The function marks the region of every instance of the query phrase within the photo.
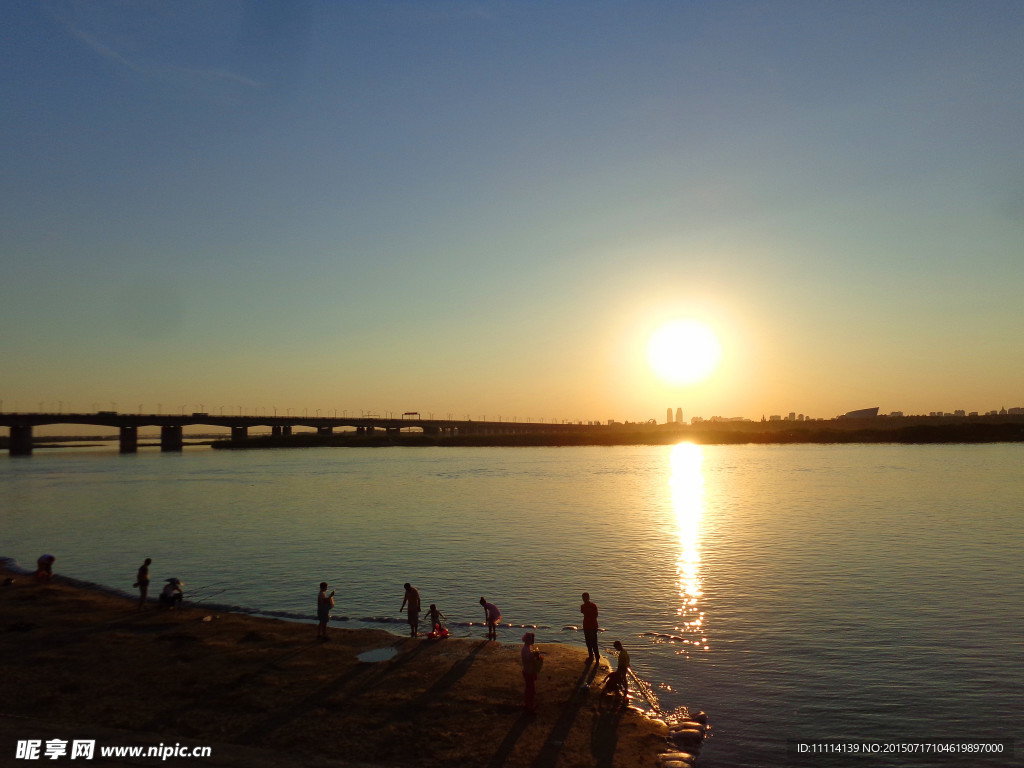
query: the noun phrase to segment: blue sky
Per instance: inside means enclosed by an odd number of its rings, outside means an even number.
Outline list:
[[[60,2],[0,2],[0,191],[0,354],[3,409],[215,410],[406,411],[484,418],[661,419],[668,405],[692,415],[749,416],[796,411],[824,418],[867,405],[913,413],[1024,405],[1024,45],[1024,4],[1017,2],[279,2]],[[723,364],[707,383],[682,387],[656,381],[643,360],[644,339],[661,323],[680,315],[704,320],[723,340]]]

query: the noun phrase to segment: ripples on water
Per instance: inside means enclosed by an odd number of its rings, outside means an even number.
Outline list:
[[[588,590],[601,609],[602,646],[622,638],[640,674],[654,682],[666,708],[684,704],[709,711],[715,734],[702,756],[703,767],[783,764],[786,739],[922,739],[935,736],[1011,738],[1020,726],[1023,585],[1019,567],[1023,446],[681,446],[672,447],[481,449],[316,449],[240,452],[188,449],[181,455],[67,450],[0,462],[4,553],[30,565],[45,550],[57,554],[57,570],[129,591],[141,558],[152,556],[154,580],[178,575],[199,598],[285,617],[311,617],[320,580],[337,589],[339,627],[383,623],[401,633],[402,583],[410,581],[451,619],[455,636],[479,633],[481,594],[501,607],[506,622],[539,627],[537,640],[579,642],[579,594]],[[521,629],[505,628],[502,640],[517,643]],[[919,764],[905,757],[892,765]]]

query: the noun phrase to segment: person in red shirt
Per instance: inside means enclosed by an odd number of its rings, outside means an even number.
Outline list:
[[[597,636],[599,631],[598,616],[598,606],[590,600],[589,593],[582,593],[583,604],[580,607],[580,611],[583,615],[583,629],[588,652],[588,663],[592,661],[596,662],[600,662],[600,655]]]

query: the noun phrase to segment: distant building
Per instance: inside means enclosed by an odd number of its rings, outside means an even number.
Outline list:
[[[878,416],[879,407],[872,408],[869,408],[851,411],[838,418],[870,418]]]
[[[666,423],[670,424],[674,422],[673,416],[672,407],[667,408]]]
[[[684,423],[683,416],[683,412],[681,408],[677,408],[675,416],[675,422],[680,424]]]

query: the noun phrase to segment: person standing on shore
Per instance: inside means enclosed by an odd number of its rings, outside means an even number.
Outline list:
[[[534,647],[535,635],[531,631],[522,636],[523,644],[521,652],[522,671],[525,685],[524,696],[524,711],[530,715],[536,715],[536,683],[543,661],[543,657],[538,649]]]
[[[410,583],[404,583],[405,593],[400,610],[404,609],[408,604],[407,615],[411,637],[416,637],[418,633],[418,618],[421,607],[418,590],[412,587]]]
[[[621,687],[623,698],[628,701],[628,671],[630,668],[630,657],[628,653],[624,648],[620,641],[616,640],[612,646],[618,651],[617,664],[615,674],[618,678],[618,683]]]
[[[328,624],[330,616],[330,612],[335,603],[334,598],[335,592],[333,589],[328,595],[326,591],[328,586],[328,582],[321,582],[318,596],[317,605],[318,628],[317,633],[318,639],[326,640]]]
[[[150,580],[149,573],[149,567],[152,562],[150,558],[146,558],[144,562],[139,568],[137,574],[137,578],[134,586],[139,589],[140,596],[137,610],[141,611],[144,607],[147,599]]]
[[[583,615],[583,630],[588,652],[588,662],[600,662],[600,655],[598,643],[598,633],[599,629],[598,618],[598,608],[595,603],[591,602],[589,593],[584,592],[582,596],[583,603],[580,607],[580,611]]]
[[[488,640],[496,640],[496,627],[502,618],[499,609],[493,604],[486,601],[484,597],[481,597],[479,602],[485,611],[485,620],[487,628],[487,634]]]

